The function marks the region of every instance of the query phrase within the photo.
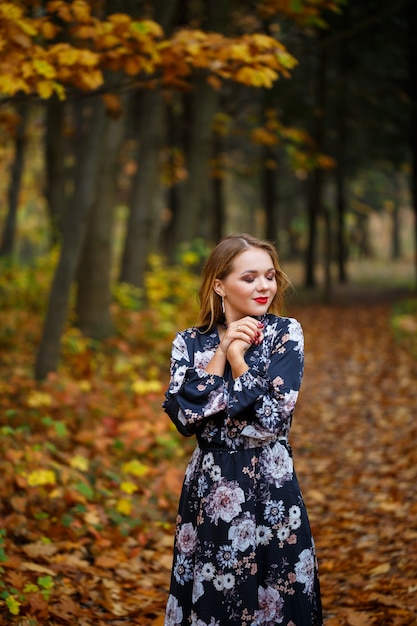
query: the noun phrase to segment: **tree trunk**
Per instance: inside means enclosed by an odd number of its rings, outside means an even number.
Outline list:
[[[15,138],[15,151],[14,160],[11,169],[11,176],[8,194],[8,209],[0,249],[0,257],[11,256],[13,252],[14,248],[20,187],[24,163],[24,157],[26,138],[26,130],[29,108],[29,104],[22,104],[19,110],[20,119]]]
[[[336,255],[337,259],[338,277],[339,283],[343,284],[347,284],[346,259],[347,260],[345,226],[346,205],[345,190],[345,175],[344,160],[340,154],[338,161],[336,172],[336,197],[337,219],[337,233],[336,237],[337,245],[337,250]],[[342,146],[339,147],[343,150]]]
[[[64,130],[65,110],[66,104],[60,101],[56,98],[52,98],[47,102],[46,114],[45,153],[46,181],[46,197],[51,226],[51,240],[54,245],[61,240],[62,233],[63,219],[65,214],[66,204],[65,188],[66,184],[64,158],[65,160],[65,143]]]
[[[411,170],[411,197],[414,214],[414,236],[415,280],[415,288],[417,292],[417,7],[415,3],[410,3],[408,12],[409,24],[409,91],[411,112],[410,129],[410,141],[412,165]]]
[[[324,300],[327,304],[331,302],[332,294],[332,277],[331,272],[332,250],[332,226],[331,213],[328,207],[323,208],[324,224],[324,296]]]
[[[317,236],[317,221],[322,208],[323,176],[323,172],[320,168],[316,168],[313,172],[309,189],[308,208],[308,239],[305,272],[305,287],[311,288],[316,286],[316,278],[315,274],[316,260]],[[317,151],[323,152],[324,134],[325,100],[326,82],[326,54],[324,48],[319,51],[318,60],[317,89],[316,102],[316,112],[314,136]]]
[[[158,186],[160,156],[164,135],[163,113],[164,109],[163,94],[159,91],[141,94],[141,107],[138,137],[140,144],[138,159],[138,168],[133,185],[131,205],[123,254],[120,276],[120,281],[139,286],[143,285],[147,257],[150,250],[150,244],[153,224],[159,217],[156,213],[155,197]]]
[[[188,176],[180,190],[180,200],[173,227],[174,251],[180,243],[189,242],[199,234],[198,227],[201,219],[208,186],[209,169],[208,163],[212,153],[212,125],[214,116],[217,109],[218,95],[210,85],[206,82],[205,78],[201,78],[196,81],[193,91],[190,95],[191,105],[191,117],[189,129],[189,142],[187,148],[187,156]]]
[[[125,129],[125,118],[121,115],[118,119],[106,118],[103,142],[101,149],[102,158],[95,200],[91,212],[88,229],[77,274],[77,300],[76,304],[77,320],[79,327],[86,336],[97,339],[101,339],[111,333],[113,328],[110,307],[112,298],[111,293],[112,248],[115,204],[120,151]]]
[[[165,136],[165,122],[164,117],[165,107],[162,91],[156,91],[141,94],[138,140],[140,145],[138,157],[138,168],[133,185],[132,196],[119,280],[138,286],[143,286],[147,258],[151,248],[152,239],[158,240],[158,236],[153,237],[155,229],[159,226],[159,236],[162,229],[155,201],[159,174],[160,154]],[[156,0],[152,3],[153,17],[162,27],[167,37],[172,29],[180,0]]]
[[[273,168],[271,164],[267,165],[269,161],[276,161],[276,155],[270,147],[265,147],[263,159],[262,170],[263,178],[262,183],[263,203],[265,211],[266,223],[265,236],[269,241],[276,242],[277,240],[279,228],[279,221],[277,197],[277,169]]]
[[[343,80],[337,95],[336,124],[337,133],[336,148],[336,169],[335,173],[336,185],[336,210],[337,214],[336,229],[336,239],[337,247],[336,254],[338,274],[338,280],[341,285],[347,283],[346,259],[347,260],[345,216],[346,218],[346,162],[347,142],[348,140],[346,131],[347,115],[347,105],[348,99],[345,81]],[[346,50],[344,46],[340,46],[338,52],[338,68],[340,76],[345,76],[348,69],[348,62]]]
[[[88,131],[80,137],[83,141],[83,148],[82,157],[77,165],[73,203],[66,215],[60,256],[53,280],[48,302],[46,316],[35,365],[35,375],[37,379],[42,379],[50,372],[56,370],[58,365],[60,348],[60,339],[63,332],[68,311],[72,284],[76,273],[87,230],[89,217],[95,197],[96,184],[105,112],[101,98],[95,97],[93,101],[89,106],[91,115]]]
[[[396,260],[400,259],[401,255],[400,228],[400,181],[398,175],[394,174],[392,181],[393,188],[392,199],[393,197],[392,214],[391,248],[391,259]]]
[[[175,255],[175,251],[179,244],[189,242],[198,235],[206,235],[200,225],[206,225],[209,221],[204,219],[210,187],[209,182],[209,160],[213,152],[212,142],[213,138],[212,127],[213,119],[218,107],[219,97],[217,92],[206,82],[205,77],[201,76],[195,82],[193,91],[190,95],[190,117],[188,121],[186,149],[188,173],[188,177],[179,190],[179,201],[172,228],[173,236],[173,242],[171,248],[171,260]],[[230,0],[207,0],[206,4],[207,14],[207,20],[204,24],[204,30],[224,33],[229,29]]]

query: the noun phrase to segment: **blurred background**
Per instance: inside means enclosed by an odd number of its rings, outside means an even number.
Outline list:
[[[167,267],[178,264],[197,275],[209,248],[229,232],[248,232],[275,241],[284,267],[296,285],[330,302],[337,287],[352,282],[416,288],[417,65],[416,8],[412,1],[341,0],[189,1],[103,0],[96,2],[54,0],[0,3],[2,34],[0,94],[1,169],[0,194],[0,253],[4,282],[12,268],[32,268],[41,262],[47,280],[41,297],[45,319],[35,373],[40,379],[57,367],[60,340],[69,318],[88,337],[101,340],[113,331],[111,307],[116,291],[139,289],[144,304],[146,277],[155,261]]]

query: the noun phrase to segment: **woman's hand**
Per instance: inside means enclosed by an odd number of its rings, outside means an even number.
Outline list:
[[[263,324],[251,317],[247,316],[230,324],[222,334],[220,343],[212,359],[207,365],[205,369],[209,374],[223,375],[227,359],[230,364],[234,378],[235,378],[247,371],[248,367],[244,359],[244,355],[251,345],[259,345],[263,339]]]
[[[248,316],[236,321],[229,325],[221,341],[219,348],[226,356],[231,366],[234,379],[247,371],[248,367],[244,359],[244,355],[251,345],[259,345],[263,340],[263,324],[254,318]]]
[[[247,316],[232,323],[227,327],[220,344],[221,349],[226,355],[233,343],[235,348],[239,346],[240,350],[244,352],[252,345],[259,345],[263,339],[263,324],[253,317]]]

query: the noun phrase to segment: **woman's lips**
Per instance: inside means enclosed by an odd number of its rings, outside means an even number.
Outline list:
[[[268,297],[259,297],[254,300],[258,303],[262,304],[266,304],[268,301]]]

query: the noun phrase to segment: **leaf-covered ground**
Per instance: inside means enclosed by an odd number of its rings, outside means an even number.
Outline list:
[[[3,476],[0,485],[0,623],[23,626],[114,625],[161,626],[169,581],[174,520],[183,472],[193,443],[178,436],[160,408],[172,329],[187,320],[175,319],[172,326],[159,331],[153,315],[130,312],[119,319],[119,334],[103,346],[86,345],[80,336],[69,331],[63,345],[69,368],[39,385],[30,378],[30,348],[36,346],[40,326],[26,310],[3,311],[0,360],[0,470]],[[417,419],[417,361],[413,353],[395,339],[391,327],[392,305],[389,301],[358,298],[339,305],[295,304],[288,311],[302,322],[306,339],[306,372],[291,437],[299,479],[308,506],[319,558],[326,626],[403,626],[417,623]]]

